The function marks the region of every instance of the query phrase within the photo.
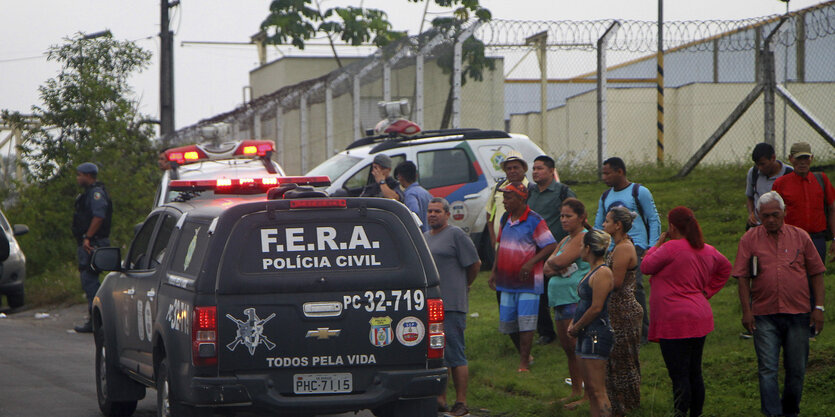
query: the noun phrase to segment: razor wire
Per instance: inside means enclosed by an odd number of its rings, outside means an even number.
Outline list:
[[[559,21],[533,21],[494,19],[480,27],[475,35],[490,48],[501,49],[527,49],[531,46],[526,44],[526,38],[542,32],[548,33],[548,48],[552,50],[593,50],[598,39],[615,20]],[[718,39],[719,50],[732,52],[752,50],[757,48],[755,35],[753,29],[765,23],[775,23],[781,19],[784,15],[772,15],[763,17],[735,20],[673,21],[663,22],[664,46],[665,50],[684,47],[694,51],[711,50],[714,46],[707,39]],[[621,27],[607,46],[610,51],[638,52],[655,52],[657,48],[657,21],[621,20]],[[835,2],[828,2],[811,9],[785,15],[792,24],[800,17],[805,19],[805,39],[811,40],[835,34]],[[795,25],[787,25],[785,32],[789,34],[776,41],[789,47],[798,41]]]

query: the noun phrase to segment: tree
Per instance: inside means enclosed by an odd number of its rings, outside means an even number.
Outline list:
[[[30,224],[30,234],[23,239],[41,244],[27,246],[27,254],[30,260],[30,273],[38,273],[44,269],[74,260],[75,244],[70,232],[74,198],[81,191],[75,180],[77,165],[88,160],[99,165],[99,175],[114,203],[114,216],[110,239],[119,245],[128,242],[133,235],[133,225],[142,220],[151,206],[158,174],[155,162],[156,152],[150,140],[154,133],[145,116],[140,114],[128,80],[130,76],[148,66],[151,55],[132,42],[114,40],[110,34],[96,39],[66,38],[63,44],[50,47],[46,57],[61,64],[59,75],[46,81],[39,89],[42,106],[33,106],[33,114],[41,126],[24,129],[24,143],[18,150],[18,162],[24,166],[27,181],[21,185],[17,203],[11,210],[17,222]],[[3,117],[13,119],[20,116],[6,113]]]
[[[406,32],[394,31],[386,13],[382,10],[351,7],[335,7],[323,11],[318,0],[274,0],[270,6],[270,15],[261,23],[261,28],[267,35],[267,43],[284,44],[288,42],[300,49],[304,49],[306,41],[322,34],[327,37],[338,66],[343,67],[336,50],[334,38],[338,38],[347,44],[357,46],[370,42],[378,47],[383,47],[396,40],[406,36]],[[481,7],[478,0],[405,0],[414,3],[433,1],[440,6],[450,8],[455,7],[452,18],[437,18],[433,20],[433,27],[451,34],[455,39],[462,31],[462,25],[470,20],[472,15],[480,21],[490,20],[492,16],[488,9]],[[482,81],[485,68],[492,70],[496,67],[494,61],[485,57],[484,43],[474,37],[465,40],[462,50],[462,58],[465,65],[462,72],[462,86],[468,77],[478,81]],[[441,128],[447,127],[451,118],[453,94],[453,55],[450,51],[440,56],[437,62],[445,74],[450,74],[450,87],[444,112]]]

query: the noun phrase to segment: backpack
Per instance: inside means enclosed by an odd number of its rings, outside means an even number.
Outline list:
[[[754,166],[751,171],[751,173],[748,181],[752,188],[756,191],[756,185],[759,172],[758,167]],[[793,172],[793,168],[789,166],[785,165],[785,171],[783,175],[786,175]]]
[[[633,183],[632,192],[632,197],[635,202],[637,207],[638,213],[640,215],[645,226],[645,230],[647,234],[647,240],[649,243],[650,237],[649,225],[647,218],[644,213],[643,207],[638,198],[638,195],[641,184],[637,183]],[[600,205],[603,206],[608,195],[613,188],[608,188],[602,195],[600,201]]]
[[[824,232],[827,240],[833,240],[833,235],[831,231],[828,223],[829,217],[829,207],[826,202],[827,191],[820,172],[813,172],[813,175],[816,179],[818,183],[821,187],[823,192],[823,196],[825,217],[827,220],[827,226]]]

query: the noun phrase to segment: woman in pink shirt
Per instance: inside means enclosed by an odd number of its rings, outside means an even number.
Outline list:
[[[714,328],[713,315],[708,299],[720,290],[729,278],[731,267],[728,259],[711,246],[704,243],[702,232],[693,212],[688,208],[680,206],[668,212],[668,232],[662,233],[656,245],[648,250],[641,264],[641,271],[651,277],[649,341],[658,341],[672,382],[676,416],[686,416],[689,409],[690,416],[701,416],[705,397],[705,391],[701,368],[702,354],[705,338]]]

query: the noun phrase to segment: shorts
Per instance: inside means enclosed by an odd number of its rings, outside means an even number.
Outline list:
[[[501,296],[499,312],[500,316],[499,331],[504,334],[509,334],[528,331],[534,331],[537,327],[539,303],[540,294],[529,293],[501,292]]]
[[[555,306],[553,307],[554,313],[555,321],[568,320],[573,319],[578,305],[576,302],[571,304],[567,304]]]
[[[467,366],[467,361],[465,351],[465,347],[464,332],[466,328],[466,313],[455,311],[445,311],[444,326],[445,339],[446,343],[444,351],[444,360],[446,366],[452,368],[460,366]]]
[[[596,326],[592,329],[587,328],[578,336],[576,344],[575,353],[582,359],[591,359],[608,360],[614,341],[613,331],[609,328]]]

